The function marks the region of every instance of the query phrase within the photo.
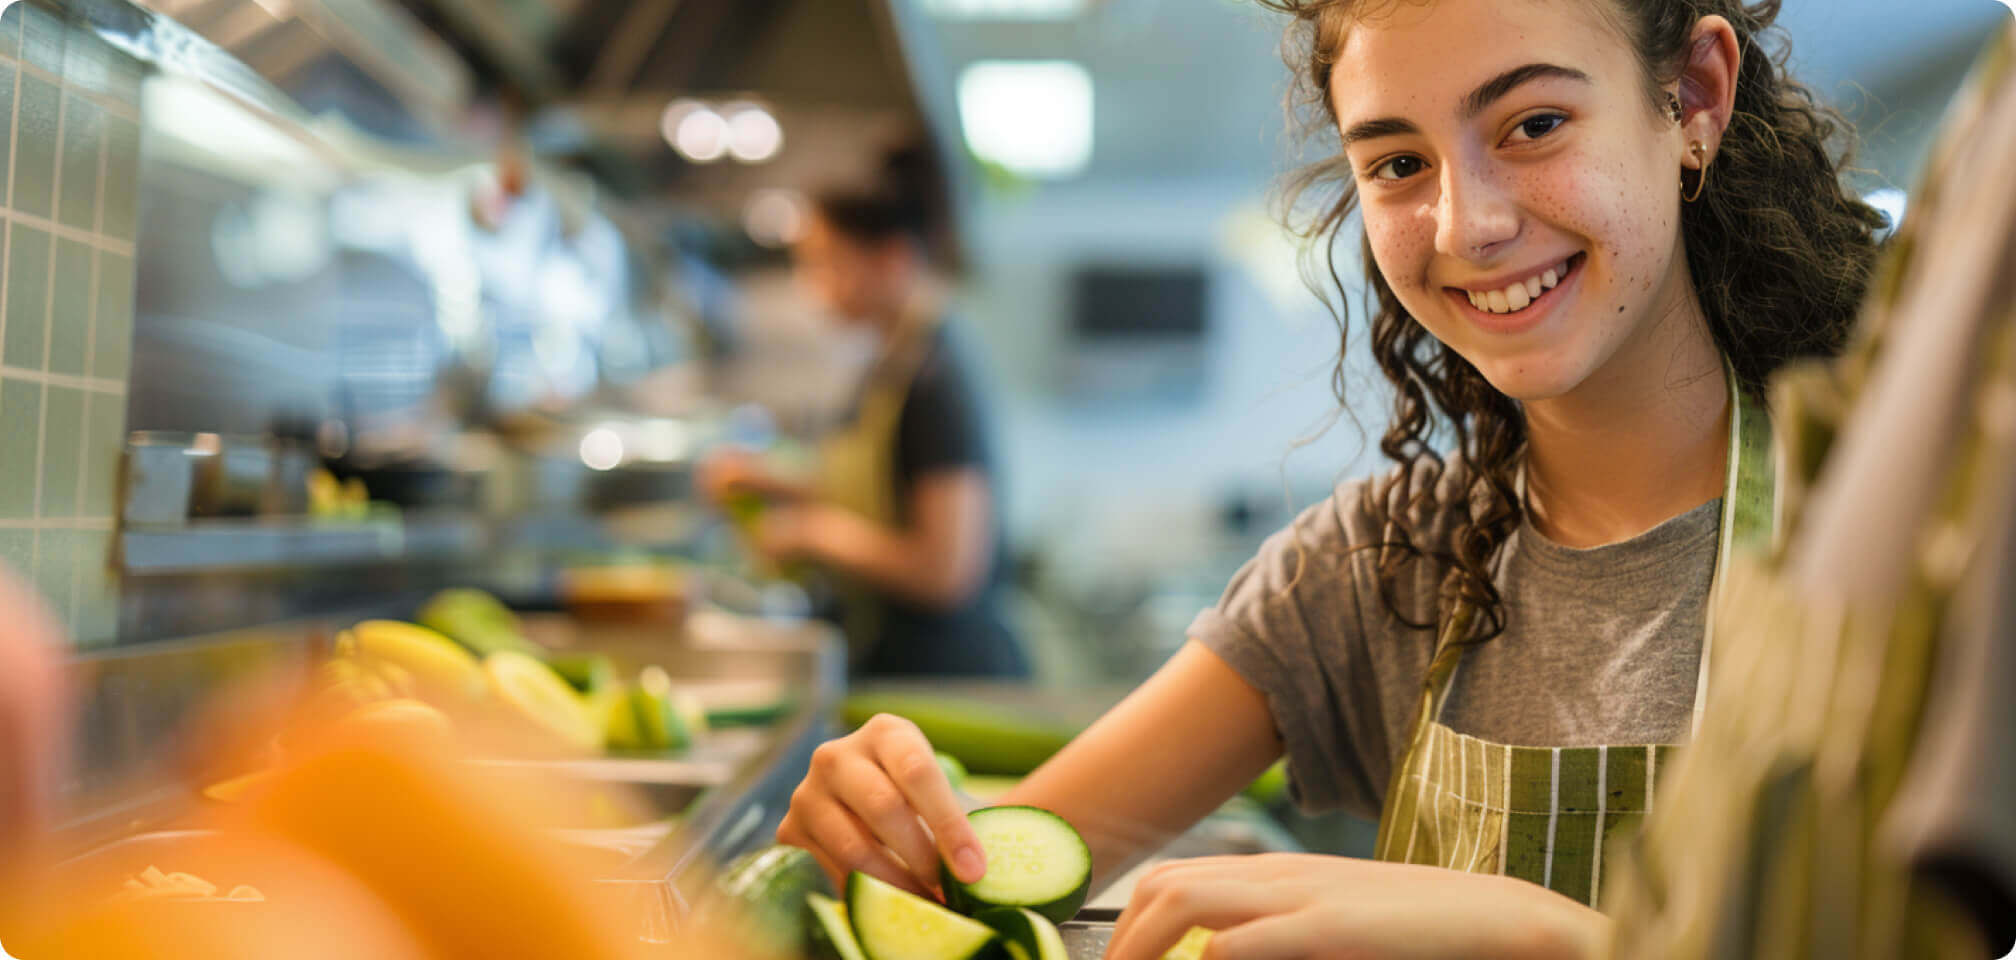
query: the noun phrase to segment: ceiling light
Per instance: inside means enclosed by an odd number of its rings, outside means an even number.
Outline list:
[[[1089,165],[1093,140],[1093,94],[1091,77],[1082,65],[1069,61],[976,61],[962,70],[958,82],[958,102],[962,128],[967,144],[977,156],[1021,175],[1058,179],[1079,173]]]
[[[704,104],[690,100],[679,100],[669,104],[661,118],[661,131],[668,142],[682,155],[695,162],[706,163],[717,160],[727,152],[729,135],[728,125],[722,116]]]
[[[696,100],[682,98],[671,102],[665,108],[661,116],[660,127],[661,133],[668,144],[676,144],[676,132],[679,125],[688,115],[696,111],[708,109],[706,105]]]
[[[771,113],[760,106],[752,103],[737,103],[724,106],[721,112],[728,120],[728,150],[736,160],[746,163],[758,163],[772,159],[781,148],[783,137],[780,125]]]
[[[598,427],[585,434],[579,444],[580,458],[585,465],[594,470],[603,471],[613,469],[621,463],[624,455],[624,444],[620,434],[608,427]]]

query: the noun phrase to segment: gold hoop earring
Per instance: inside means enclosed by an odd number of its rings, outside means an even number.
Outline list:
[[[1687,203],[1693,203],[1698,199],[1705,188],[1710,163],[1703,158],[1704,148],[1700,142],[1695,142],[1690,145],[1690,153],[1700,164],[1696,182],[1691,193],[1683,194],[1683,200]]]

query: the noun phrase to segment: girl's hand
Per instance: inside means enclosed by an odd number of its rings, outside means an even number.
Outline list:
[[[847,873],[858,869],[920,895],[936,896],[941,858],[962,882],[976,882],[985,872],[984,856],[957,797],[922,732],[909,720],[885,714],[875,716],[853,734],[823,744],[813,752],[808,777],[799,785],[777,833],[777,841],[809,850],[843,890]]]
[[[1194,925],[1216,930],[1202,960],[1395,960],[1442,960],[1446,958],[1568,958],[1597,956],[1607,936],[1607,921],[1597,912],[1527,881],[1426,867],[1321,855],[1271,854],[1172,861],[1149,872],[1135,889],[1106,954],[1107,960],[1157,960]]]

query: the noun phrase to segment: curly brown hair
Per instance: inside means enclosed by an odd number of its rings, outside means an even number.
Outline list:
[[[1789,44],[1774,25],[1780,0],[1593,0],[1632,46],[1640,65],[1649,110],[1665,113],[1665,85],[1680,79],[1694,26],[1705,16],[1720,15],[1732,25],[1742,55],[1732,116],[1713,164],[1713,187],[1682,209],[1681,231],[1692,281],[1712,334],[1744,391],[1760,396],[1770,374],[1794,358],[1836,355],[1845,344],[1874,263],[1884,217],[1845,188],[1841,176],[1854,147],[1852,127],[1788,73]],[[1379,592],[1392,615],[1415,628],[1432,627],[1403,611],[1396,587],[1412,565],[1428,558],[1446,568],[1437,607],[1445,615],[1461,600],[1480,612],[1472,643],[1501,634],[1508,616],[1490,573],[1497,554],[1523,517],[1515,482],[1527,438],[1521,408],[1408,314],[1379,272],[1367,239],[1361,239],[1366,282],[1374,298],[1369,340],[1377,364],[1395,392],[1392,418],[1379,442],[1382,454],[1401,465],[1367,497],[1388,535],[1377,547]],[[1282,53],[1296,77],[1288,107],[1306,137],[1324,144],[1328,158],[1293,174],[1282,194],[1284,218],[1305,244],[1305,274],[1339,323],[1340,355],[1332,382],[1340,402],[1347,403],[1344,352],[1349,349],[1349,288],[1338,272],[1337,243],[1357,200],[1352,172],[1342,153],[1329,86],[1335,55],[1366,4],[1396,0],[1258,0],[1262,5],[1292,16]],[[1468,511],[1443,542],[1428,542],[1414,520],[1437,514],[1441,495],[1467,499]],[[1438,492],[1448,465],[1434,444],[1438,436],[1454,440],[1454,452],[1469,468],[1463,490]]]

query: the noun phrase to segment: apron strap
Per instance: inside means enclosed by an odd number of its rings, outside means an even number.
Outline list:
[[[1731,395],[1729,447],[1718,546],[1708,603],[1690,731],[1697,734],[1705,713],[1714,640],[1716,612],[1720,609],[1729,560],[1738,550],[1768,549],[1774,540],[1778,519],[1776,477],[1769,420],[1766,411],[1738,386],[1737,377],[1725,358],[1724,365]]]

